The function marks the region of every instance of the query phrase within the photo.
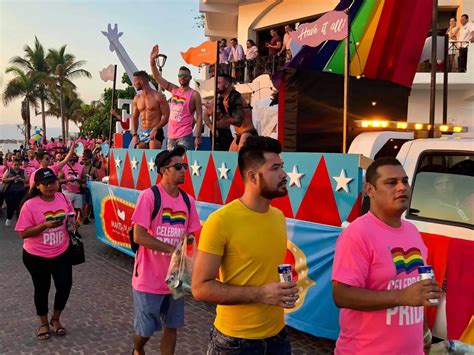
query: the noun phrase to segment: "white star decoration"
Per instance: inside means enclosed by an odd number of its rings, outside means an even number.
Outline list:
[[[218,169],[220,173],[220,179],[223,179],[228,180],[228,173],[230,170],[230,169],[226,167],[225,163],[223,162],[221,165],[220,169],[219,167]]]
[[[121,161],[119,156],[117,156],[117,158],[115,160],[115,164],[117,168],[119,168],[121,163]]]
[[[190,165],[190,166],[192,170],[192,175],[200,176],[200,171],[201,167],[202,166],[198,165],[197,159],[196,161],[195,159],[193,165]]]
[[[134,156],[133,159],[131,161],[132,169],[136,170],[137,168],[137,164],[138,162],[135,158]]]
[[[151,159],[147,162],[149,170],[150,171],[154,171],[155,167],[155,165],[154,161],[150,158]]]
[[[288,173],[287,174],[290,179],[289,186],[295,186],[295,184],[298,188],[302,188],[301,187],[300,179],[306,174],[300,173],[299,173],[296,165],[293,165],[293,168],[291,173],[286,172]]]
[[[336,191],[338,191],[342,189],[347,193],[349,193],[349,189],[348,184],[354,179],[346,177],[345,170],[343,169],[341,169],[340,175],[332,178],[337,182]]]

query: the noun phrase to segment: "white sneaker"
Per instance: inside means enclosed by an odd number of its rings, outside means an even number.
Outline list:
[[[6,219],[5,224],[6,227],[9,227],[11,224],[11,220],[10,219]]]

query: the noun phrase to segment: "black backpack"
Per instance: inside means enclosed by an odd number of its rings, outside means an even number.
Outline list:
[[[153,220],[157,215],[160,209],[161,205],[161,195],[158,187],[155,185],[151,187],[154,195],[154,208],[152,212],[151,220]],[[129,231],[130,244],[131,250],[135,253],[137,253],[139,246],[134,240],[134,228],[132,227]],[[191,205],[188,194],[179,188],[179,191],[187,207],[188,211],[188,217],[191,209]]]

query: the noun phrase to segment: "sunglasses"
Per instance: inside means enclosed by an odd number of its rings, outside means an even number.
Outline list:
[[[186,78],[191,76],[188,74],[178,74],[178,78]]]
[[[174,168],[177,170],[182,170],[184,167],[184,170],[187,170],[188,168],[188,164],[186,163],[175,163],[177,164],[165,166],[164,168],[169,168],[173,167]]]

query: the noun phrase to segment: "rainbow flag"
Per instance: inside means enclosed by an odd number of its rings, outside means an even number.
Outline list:
[[[403,250],[403,248],[392,248],[391,252],[397,275],[403,272],[410,273],[417,269],[420,266],[424,266],[424,261],[421,254],[420,250],[417,248],[411,248],[406,251]]]
[[[60,210],[56,211],[48,211],[44,213],[45,220],[48,221],[60,220],[64,220],[66,216],[66,214],[64,210]]]
[[[162,223],[167,223],[173,225],[179,224],[184,225],[186,221],[187,214],[184,212],[180,211],[174,212],[170,209],[166,208],[163,209],[162,218]]]

